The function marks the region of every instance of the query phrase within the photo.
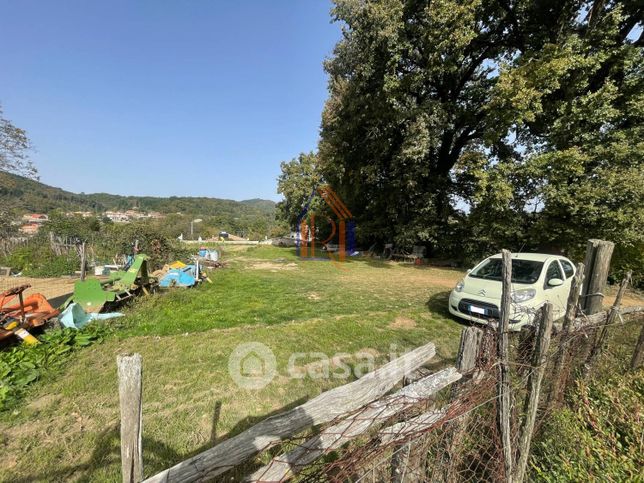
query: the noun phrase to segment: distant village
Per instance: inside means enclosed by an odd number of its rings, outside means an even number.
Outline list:
[[[133,209],[125,211],[107,211],[101,214],[97,214],[89,211],[78,211],[64,213],[68,216],[76,216],[85,218],[89,218],[99,216],[110,220],[115,223],[128,223],[135,220],[156,219],[161,219],[166,216],[161,213],[153,211],[149,212],[143,212]],[[29,213],[22,216],[20,223],[20,232],[26,235],[35,235],[39,230],[41,226],[49,220],[48,214],[34,213]]]

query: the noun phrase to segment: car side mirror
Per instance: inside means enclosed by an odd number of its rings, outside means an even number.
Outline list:
[[[473,269],[467,269],[466,273],[469,274],[472,270]]]
[[[558,278],[553,278],[548,281],[548,286],[553,287],[560,286],[564,284],[564,282],[562,279]]]

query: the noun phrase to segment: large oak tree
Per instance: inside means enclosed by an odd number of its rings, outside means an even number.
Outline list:
[[[333,16],[343,24],[343,37],[325,66],[330,77],[330,95],[323,114],[320,148],[321,171],[355,214],[362,241],[393,241],[404,246],[424,240],[438,250],[464,237],[463,227],[494,249],[494,244],[525,243],[577,244],[590,233],[615,238],[625,233],[629,243],[639,242],[633,231],[642,214],[635,203],[643,196],[636,182],[641,180],[642,40],[636,36],[643,9],[638,2],[542,0],[336,0]],[[584,206],[590,208],[579,222],[574,221]],[[461,207],[468,206],[471,211],[467,217]],[[584,222],[586,231],[573,226]]]

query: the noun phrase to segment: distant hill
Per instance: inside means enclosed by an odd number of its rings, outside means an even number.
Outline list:
[[[133,208],[143,211],[155,211],[166,214],[180,212],[184,214],[208,216],[225,214],[234,217],[258,216],[264,218],[273,218],[275,211],[275,202],[270,200],[256,199],[241,201],[204,197],[177,197],[123,196],[104,193],[88,194],[76,194],[16,175],[0,171],[0,206],[16,214],[33,213],[49,213],[57,209],[65,211],[91,211],[98,214],[110,210],[125,210]]]

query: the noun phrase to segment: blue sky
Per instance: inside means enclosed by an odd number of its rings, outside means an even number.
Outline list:
[[[280,162],[316,148],[322,107],[327,95],[327,80],[321,64],[340,37],[340,25],[331,23],[329,0],[257,1],[173,0],[62,1],[0,0],[0,41],[3,46],[0,67],[0,100],[6,117],[27,131],[37,150],[32,155],[43,182],[75,192],[107,192],[120,194],[208,196],[237,199],[259,198],[277,199],[276,182]]]

